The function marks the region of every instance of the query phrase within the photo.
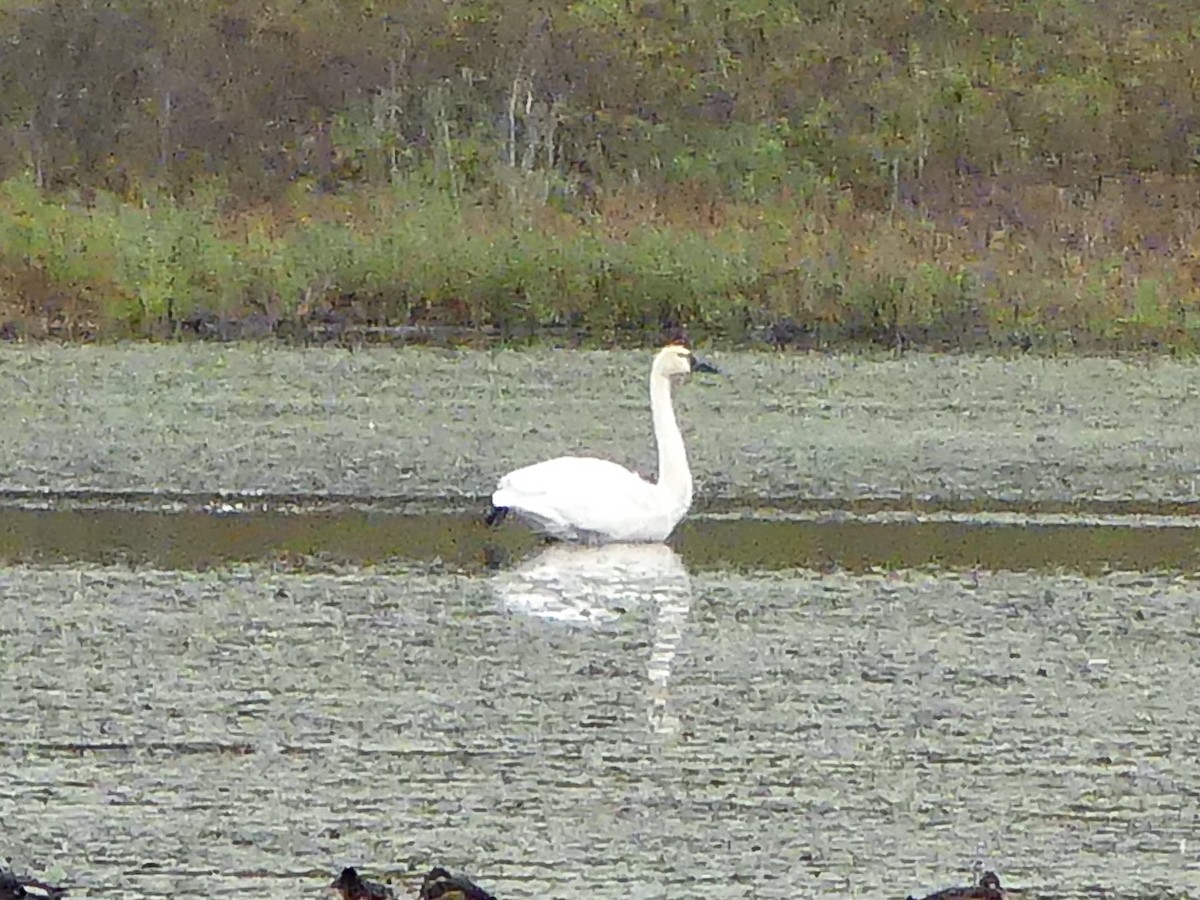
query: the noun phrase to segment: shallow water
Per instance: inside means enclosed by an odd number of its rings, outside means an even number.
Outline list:
[[[679,398],[698,484],[699,507],[666,548],[546,549],[517,526],[490,533],[479,524],[480,501],[499,470],[561,451],[612,448],[615,458],[652,469],[640,354],[506,354],[137,346],[0,348],[0,398],[9,414],[0,450],[0,857],[71,884],[72,897],[317,896],[342,864],[356,864],[412,892],[414,875],[435,862],[469,871],[500,897],[896,897],[968,881],[979,866],[1040,898],[1200,896],[1200,534],[1194,473],[1200,472],[1200,370],[1191,364],[916,357],[894,360],[739,354],[720,359],[730,379],[692,382]]]
[[[9,856],[32,868],[56,865],[82,896],[313,896],[339,866],[353,862],[401,879],[436,860],[474,872],[500,896],[743,896],[750,889],[767,896],[893,897],[966,879],[977,862],[1043,897],[1158,896],[1167,884],[1200,893],[1200,582],[1179,576],[957,572],[692,574],[669,547],[570,552],[554,547],[516,567],[475,575],[366,570],[297,575],[258,565],[201,573],[115,567],[11,567],[0,572],[4,608],[0,811]]]
[[[31,563],[67,560],[201,570],[236,563],[269,560],[278,567],[312,571],[337,566],[373,565],[392,561],[469,572],[505,566],[540,547],[540,538],[512,520],[497,530],[485,528],[481,509],[455,514],[400,514],[384,510],[297,508],[223,512],[116,507],[33,509],[0,506],[0,561]],[[936,567],[947,569],[1073,571],[1096,574],[1112,571],[1200,571],[1200,520],[1190,517],[957,514],[858,514],[830,510],[808,516],[744,517],[726,515],[692,516],[669,541],[692,571],[804,569],[862,571]]]

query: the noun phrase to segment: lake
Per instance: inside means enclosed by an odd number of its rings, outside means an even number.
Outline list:
[[[967,881],[985,867],[1036,898],[1200,896],[1200,590],[1194,473],[1200,471],[1200,369],[1188,363],[1137,361],[715,354],[729,378],[696,378],[680,391],[680,414],[698,484],[695,512],[666,547],[547,547],[514,523],[490,532],[479,522],[484,497],[500,471],[557,453],[596,450],[651,472],[655,464],[643,394],[648,355],[137,346],[0,348],[0,392],[10,424],[0,435],[0,715],[0,807],[5,854],[18,869],[54,874],[79,897],[317,896],[342,865],[354,864],[410,893],[432,863],[466,871],[500,897],[901,897]]]

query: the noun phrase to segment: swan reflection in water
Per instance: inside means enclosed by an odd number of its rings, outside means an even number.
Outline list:
[[[653,641],[647,665],[649,716],[652,729],[659,733],[673,733],[678,730],[679,720],[667,712],[671,671],[680,648],[692,600],[691,578],[678,555],[665,544],[611,544],[599,545],[555,544],[513,570],[496,573],[493,584],[501,601],[507,610],[573,626],[600,627],[616,622],[625,612],[643,605],[653,613]]]

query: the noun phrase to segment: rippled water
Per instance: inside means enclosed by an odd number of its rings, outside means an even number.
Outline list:
[[[697,480],[698,506],[668,548],[546,549],[518,527],[486,533],[477,516],[497,472],[549,455],[586,449],[652,468],[644,389],[647,354],[465,353],[143,346],[0,349],[0,692],[0,857],[70,885],[73,897],[317,897],[341,865],[356,864],[412,893],[414,877],[435,862],[468,871],[502,898],[907,897],[994,869],[1029,898],[1200,897],[1200,530],[1196,525],[1200,367],[1178,362],[735,354],[720,359],[730,378],[688,385],[678,400]]]
[[[313,896],[343,863],[404,878],[436,861],[472,871],[501,897],[586,895],[592,897],[893,896],[966,880],[977,863],[1044,897],[1159,896],[1171,884],[1193,897],[1200,879],[1200,584],[1183,576],[904,571],[861,574],[800,571],[693,574],[670,548],[551,549],[516,566],[482,574],[368,570],[304,574],[255,565],[202,573],[84,566],[14,567],[0,571],[4,602],[0,813],[9,857],[30,868],[57,865],[82,896]]]
[[[490,490],[500,472],[556,454],[587,451],[650,470],[654,465],[646,392],[649,352],[461,352],[378,349],[359,352],[203,345],[0,348],[0,403],[11,427],[0,429],[0,490],[233,491],[430,499],[477,498]],[[1082,503],[1197,504],[1200,467],[1200,366],[1192,361],[1018,358],[913,355],[899,358],[760,353],[714,354],[729,377],[696,377],[676,396],[702,506],[721,501],[781,502],[798,498],[840,504],[874,497],[898,502],[987,504]]]

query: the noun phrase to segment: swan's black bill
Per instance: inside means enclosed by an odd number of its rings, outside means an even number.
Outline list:
[[[693,355],[691,357],[691,370],[694,372],[702,372],[716,374],[724,374],[718,367]]]
[[[503,522],[509,511],[509,507],[497,507],[493,505],[485,518],[486,524],[490,527],[497,527]]]

